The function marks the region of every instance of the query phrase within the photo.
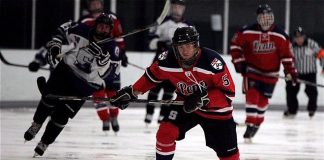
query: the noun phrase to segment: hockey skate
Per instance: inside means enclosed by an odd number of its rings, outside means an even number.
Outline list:
[[[252,143],[252,139],[255,135],[259,128],[260,127],[252,124],[247,124],[247,128],[243,136],[244,138],[244,142],[247,143]]]
[[[120,128],[118,122],[117,118],[111,118],[111,123],[112,129],[115,133],[119,131]]]
[[[110,121],[108,120],[104,121],[103,122],[102,130],[105,131],[109,131],[110,129]]]
[[[310,118],[313,118],[315,114],[315,111],[309,111],[308,115],[309,115]]]
[[[291,113],[287,110],[287,111],[284,112],[284,118],[290,119],[294,119],[296,115],[296,112],[295,114]]]
[[[146,114],[144,121],[147,125],[151,123],[152,121],[153,115],[151,114]]]
[[[28,141],[32,140],[39,131],[42,125],[43,124],[38,124],[34,122],[32,122],[32,124],[24,134],[25,143],[27,141]]]
[[[47,148],[48,146],[48,144],[46,144],[41,141],[37,144],[37,145],[35,149],[34,150],[35,152],[33,157],[42,156]]]

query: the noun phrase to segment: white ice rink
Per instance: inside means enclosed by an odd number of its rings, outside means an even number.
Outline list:
[[[44,129],[44,126],[35,139],[24,144],[23,134],[30,124],[35,109],[26,109],[22,108],[10,109],[1,109],[1,160],[26,160],[30,159],[43,160],[57,159],[112,160],[128,160],[132,159],[141,160],[150,160],[155,159],[155,135],[158,125],[155,120],[147,129],[143,121],[145,111],[144,108],[133,108],[131,107],[120,112],[119,120],[121,127],[120,132],[116,135],[111,131],[106,135],[101,130],[101,123],[98,118],[94,109],[90,108],[82,108],[76,117],[70,121],[58,138],[56,142],[49,146],[43,157],[37,158],[32,158],[34,147],[40,139]],[[253,144],[245,144],[242,137],[245,127],[237,127],[239,148],[241,153],[241,160],[324,160],[324,112],[318,112],[313,119],[310,120],[306,112],[300,112],[295,119],[282,119],[282,111],[268,111],[266,114],[266,120],[255,137]],[[177,142],[177,148],[174,160],[216,160],[216,154],[212,150],[205,146],[204,136],[201,128],[198,126],[188,132],[184,140]],[[242,110],[234,112],[237,121],[243,122],[245,114]]]

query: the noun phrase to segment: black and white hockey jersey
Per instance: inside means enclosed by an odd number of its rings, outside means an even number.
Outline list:
[[[90,27],[84,24],[73,24],[72,22],[68,22],[60,26],[64,31],[64,35],[58,37],[63,37],[62,42],[68,43],[66,45],[74,44],[74,47],[70,50],[66,52],[63,58],[63,62],[68,65],[76,76],[90,83],[105,87],[106,86],[105,81],[110,81],[107,79],[112,79],[119,75],[120,68],[119,53],[119,49],[117,46],[115,41],[111,41],[104,44],[100,46],[103,52],[106,56],[104,58],[94,55],[90,52],[88,47],[89,43],[94,41],[91,35],[94,30]]]

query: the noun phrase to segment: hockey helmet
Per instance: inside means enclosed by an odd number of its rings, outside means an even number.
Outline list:
[[[94,32],[93,32],[95,36],[99,39],[102,39],[110,37],[111,35],[114,24],[113,18],[109,15],[105,13],[100,14],[97,18],[96,17],[94,28]],[[99,28],[98,27],[99,24],[105,24],[111,27],[110,28],[109,30],[102,30]]]
[[[178,61],[185,67],[191,67],[195,61],[199,46],[199,34],[195,28],[196,27],[190,26],[186,27],[177,28],[172,39],[172,47],[175,55]],[[186,60],[182,58],[178,48],[179,45],[188,44],[188,43],[192,43],[194,44],[196,49],[194,54],[190,59],[186,59]]]
[[[259,5],[256,11],[257,17],[257,21],[260,26],[261,26],[262,30],[267,30],[271,27],[274,22],[274,16],[273,12],[271,8],[268,4],[261,4],[263,5]]]
[[[96,26],[100,23],[106,24],[110,26],[111,28],[112,29],[114,25],[114,23],[113,18],[109,15],[105,13],[101,13],[96,19],[95,22],[95,26]]]
[[[186,5],[185,0],[171,0],[171,4],[177,4],[182,5]]]
[[[297,37],[304,36],[306,35],[302,27],[300,26],[299,26],[294,30],[293,35],[293,37]]]

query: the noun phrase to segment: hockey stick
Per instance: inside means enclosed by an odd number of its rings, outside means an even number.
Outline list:
[[[300,79],[297,78],[297,82],[305,84],[310,86],[317,87],[324,87],[324,85],[311,82]],[[287,77],[282,76],[278,76],[278,78],[290,81],[290,79],[285,78]]]
[[[3,63],[7,65],[12,66],[19,67],[28,68],[28,65],[24,65],[12,63],[8,62],[4,57],[0,51],[0,58]],[[47,70],[47,71],[51,69],[47,68],[40,67],[39,69],[43,70]]]
[[[42,96],[49,99],[65,101],[83,101],[81,100],[90,101],[96,100],[101,101],[105,101],[109,102],[111,100],[110,98],[98,97],[89,97],[71,96],[65,96],[49,94],[46,85],[46,81],[45,77],[41,77],[43,76],[37,78],[37,85],[40,92]],[[184,102],[182,101],[170,100],[149,100],[141,99],[137,99],[131,102],[137,103],[141,103],[158,104],[177,105],[183,105]]]
[[[109,102],[111,100],[110,98],[98,97],[88,97],[70,96],[65,96],[49,94],[44,97],[51,99],[65,101],[83,101],[81,100],[90,101],[96,100],[99,101],[105,101]],[[151,100],[141,99],[137,99],[133,101],[130,102],[139,103],[157,104],[177,105],[183,105],[183,101],[169,100]]]
[[[142,67],[132,63],[128,62],[128,64],[136,68],[143,70],[144,70],[146,69]]]
[[[170,0],[166,0],[166,2],[160,15],[156,20],[155,22],[142,28],[138,29],[136,29],[128,33],[122,35],[118,37],[110,38],[106,38],[95,43],[100,44],[101,44],[109,42],[115,39],[116,38],[123,38],[137,33],[145,31],[155,26],[160,25],[165,18],[169,12],[170,8]],[[65,53],[62,53],[58,55],[57,54],[57,58],[61,58],[64,57]],[[87,47],[89,46],[84,46],[86,47],[79,48],[82,49]]]
[[[159,17],[157,18],[155,22],[142,28],[138,29],[136,29],[128,33],[124,34],[119,37],[116,38],[123,38],[137,33],[145,31],[151,28],[152,27],[159,25],[160,25],[165,18],[169,12],[170,8],[170,0],[166,0],[164,7]],[[115,39],[113,38],[108,38],[101,40],[96,43],[100,44],[105,43],[111,41]]]

